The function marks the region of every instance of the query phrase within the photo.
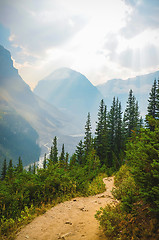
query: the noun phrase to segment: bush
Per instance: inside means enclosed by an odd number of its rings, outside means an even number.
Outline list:
[[[117,173],[116,173],[114,181],[115,187],[112,192],[114,197],[119,200],[120,200],[121,204],[121,206],[126,212],[130,212],[132,209],[134,203],[137,202],[138,198],[138,189],[136,185],[133,177],[127,165],[123,165]]]

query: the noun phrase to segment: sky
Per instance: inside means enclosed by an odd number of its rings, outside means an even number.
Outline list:
[[[110,79],[117,78],[125,79],[139,75],[145,74],[159,70],[159,0],[0,0],[0,44],[10,51],[13,59],[14,65],[18,70],[21,76],[30,86],[33,89],[39,81],[44,78],[55,70],[62,67],[67,67],[77,71],[83,74],[95,85],[103,83]]]

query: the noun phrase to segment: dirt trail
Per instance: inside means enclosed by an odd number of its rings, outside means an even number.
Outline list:
[[[101,230],[99,230],[99,226],[98,222],[94,217],[96,211],[103,207],[107,204],[115,201],[112,196],[111,192],[114,182],[112,177],[109,178],[104,178],[103,180],[106,185],[106,190],[104,193],[100,194],[94,196],[86,197],[75,198],[70,201],[68,201],[61,203],[49,210],[43,215],[36,218],[29,224],[22,229],[17,235],[16,240],[23,240],[27,239],[34,240],[56,240],[60,239],[67,240],[104,240],[105,238]]]

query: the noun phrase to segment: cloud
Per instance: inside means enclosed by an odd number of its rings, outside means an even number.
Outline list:
[[[10,40],[15,47],[18,46],[20,47],[25,56],[30,55],[37,57],[45,53],[48,49],[57,47],[68,41],[73,36],[85,25],[86,21],[82,16],[78,15],[70,14],[70,12],[65,10],[57,1],[43,0],[36,1],[26,0],[28,1],[23,0],[19,1],[18,0],[12,1],[6,0],[2,0],[0,3],[0,21],[5,27],[9,28],[11,33]]]
[[[159,1],[157,0],[151,0],[153,1],[147,0],[124,0],[125,4],[127,4],[130,8],[131,6],[131,12],[128,13],[126,25],[121,30],[121,34],[123,34],[128,39],[133,37],[139,34],[145,30],[148,29],[159,29],[159,19],[158,15],[159,11]]]
[[[114,58],[110,60],[118,62],[119,65],[120,63],[120,66],[128,68],[134,71],[140,71],[147,68],[157,68],[159,65],[159,47],[156,46],[152,44],[148,44],[150,45],[147,45],[141,49],[138,48],[134,49],[128,48],[119,54],[114,55]]]

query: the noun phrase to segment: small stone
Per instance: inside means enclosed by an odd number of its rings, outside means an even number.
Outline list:
[[[104,198],[105,197],[103,193],[102,195],[98,196],[98,198]]]
[[[72,233],[70,232],[68,233],[66,233],[58,237],[60,238],[57,239],[63,239],[64,240]]]
[[[27,239],[29,239],[29,236],[27,235],[24,237]]]
[[[73,225],[72,224],[72,222],[66,221],[65,224]]]

